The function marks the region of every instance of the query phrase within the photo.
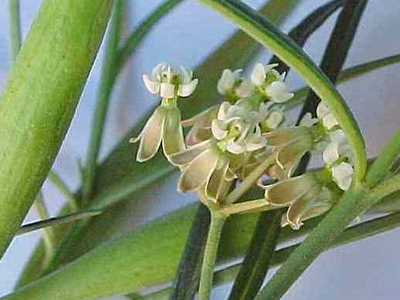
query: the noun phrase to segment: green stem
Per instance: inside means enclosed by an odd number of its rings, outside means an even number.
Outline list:
[[[400,174],[398,174],[384,181],[373,189],[372,192],[372,196],[381,199],[395,192],[400,190]]]
[[[45,259],[44,257],[42,268],[46,268],[52,259],[55,253],[55,238],[53,230],[51,227],[46,227],[43,231],[43,239],[45,250]],[[39,192],[37,197],[33,205],[36,211],[38,216],[41,220],[45,220],[49,218],[47,209],[44,203],[42,192]]]
[[[226,198],[226,199],[223,204],[231,204],[239,200],[240,197],[253,186],[256,181],[263,175],[266,169],[274,163],[274,158],[269,157],[263,162],[246,177],[241,184],[234,189]]]
[[[340,124],[341,127],[346,134],[350,145],[354,153],[355,159],[355,177],[360,180],[364,177],[367,166],[367,162],[363,138],[351,112],[342,97],[328,78],[321,71],[304,51],[298,47],[284,34],[270,23],[269,20],[239,0],[196,0],[208,6],[233,22],[247,33],[269,49],[284,62],[298,73],[310,86],[319,97],[328,104],[332,112]]]
[[[54,172],[55,171],[50,171],[48,175],[48,179],[54,184],[65,197],[65,198],[69,204],[72,212],[74,212],[78,210],[79,206],[77,200],[74,195],[67,186],[62,180],[59,175]]]
[[[374,161],[372,165],[369,169],[365,180],[366,186],[373,187],[381,181],[389,172],[389,170],[392,165],[399,156],[400,152],[400,128],[397,131],[390,141],[385,147],[382,152]]]
[[[21,47],[22,39],[21,35],[20,14],[20,1],[18,0],[8,0],[9,14],[9,32],[10,40],[11,48],[10,46],[11,52],[11,59],[13,63],[16,59],[19,53]]]
[[[112,92],[116,76],[115,73],[116,72],[115,65],[118,54],[118,47],[120,39],[121,21],[124,0],[117,0],[114,4],[113,10],[108,30],[108,35],[104,55],[100,81],[97,96],[97,101],[93,119],[90,139],[87,154],[85,172],[84,171],[85,179],[82,187],[83,205],[87,204],[92,192],[94,183],[98,157],[102,141],[105,121],[106,120],[110,97]]]
[[[200,280],[199,295],[199,300],[209,300],[213,284],[213,278],[215,263],[216,261],[219,243],[222,231],[226,218],[226,217],[216,212],[211,211],[211,220],[210,227],[205,248]]]

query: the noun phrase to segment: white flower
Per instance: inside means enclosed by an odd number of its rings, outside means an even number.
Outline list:
[[[286,83],[284,82],[285,74],[278,74],[280,73],[273,68],[277,66],[277,64],[264,65],[258,62],[255,66],[251,75],[251,80],[254,85],[260,89],[272,102],[277,103],[282,103],[287,101],[295,95],[292,93],[288,93]]]
[[[187,70],[182,67],[178,70],[174,69],[169,65],[165,63],[159,63],[153,70],[150,76],[146,75],[143,75],[143,79],[146,86],[149,92],[154,94],[158,94],[164,98],[174,98],[178,96],[183,97],[187,97],[191,95],[194,91],[198,83],[198,79],[192,79],[193,75],[192,71]]]
[[[274,64],[264,65],[260,63],[257,63],[254,68],[251,75],[251,80],[254,85],[260,87],[264,85],[267,78],[267,75],[271,73],[276,76],[275,80],[279,80],[277,79],[280,78],[280,74],[275,70],[273,69],[279,64]]]
[[[267,118],[266,123],[267,127],[271,129],[276,129],[280,126],[284,119],[284,114],[282,111],[276,110],[277,111],[272,111]]]
[[[336,126],[340,124],[339,123],[331,112],[328,105],[323,102],[320,102],[318,106],[316,111],[317,113],[317,117],[321,120],[324,127],[329,130],[334,129],[332,128]]]
[[[230,100],[235,101],[241,98],[246,98],[251,96],[254,91],[254,87],[249,80],[245,79],[241,75],[242,70],[232,71],[228,69],[225,69],[222,74],[220,79],[219,79],[217,87],[218,91],[221,95],[226,96]]]
[[[343,162],[339,164],[334,166],[331,168],[333,180],[336,182],[340,189],[345,190],[345,191],[349,189],[351,184],[354,171],[352,165],[346,162]]]

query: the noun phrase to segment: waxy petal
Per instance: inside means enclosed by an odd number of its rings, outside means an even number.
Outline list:
[[[353,167],[348,163],[344,162],[343,162],[338,165],[333,167],[332,168],[332,177],[339,187],[341,189],[347,191],[350,187],[352,182],[352,178],[354,171]]]
[[[185,147],[183,132],[182,127],[180,123],[181,119],[181,115],[178,107],[173,109],[166,109],[166,117],[163,130],[163,149],[164,153],[168,158],[173,154],[183,151]]]
[[[198,79],[195,79],[190,82],[191,83],[185,84],[183,84],[179,85],[178,90],[178,95],[182,97],[187,97],[191,95],[194,91],[196,88],[198,83]]]
[[[178,190],[182,192],[191,191],[197,189],[204,183],[208,180],[214,171],[218,163],[219,157],[218,153],[212,149],[208,149],[195,158],[184,170],[181,175],[178,182]]]
[[[161,83],[160,86],[160,96],[163,98],[174,98],[175,96],[175,85],[174,85],[170,83]]]
[[[146,161],[152,158],[157,152],[160,146],[163,134],[164,123],[166,118],[166,112],[164,108],[158,107],[150,118],[147,122],[140,136],[140,143],[137,155],[137,161],[141,162]]]
[[[177,166],[182,166],[190,163],[191,162],[198,156],[211,147],[212,143],[211,139],[206,141],[202,142],[186,149],[178,153],[176,153],[170,156],[169,159],[171,163]]]
[[[148,91],[153,94],[159,93],[160,89],[160,83],[156,81],[151,80],[148,75],[143,75],[143,80]]]
[[[266,72],[263,64],[259,63],[257,63],[254,68],[251,75],[251,80],[253,84],[257,86],[261,86],[264,82],[266,78]]]

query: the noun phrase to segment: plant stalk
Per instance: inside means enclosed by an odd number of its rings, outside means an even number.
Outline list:
[[[19,53],[21,47],[22,39],[21,29],[20,14],[20,0],[8,0],[9,16],[9,31],[10,41],[11,61],[13,62],[15,61]]]

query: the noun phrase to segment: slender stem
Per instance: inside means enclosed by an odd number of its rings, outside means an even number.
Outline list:
[[[9,31],[11,48],[11,59],[13,63],[16,59],[19,53],[21,47],[22,39],[21,35],[20,12],[20,1],[18,0],[8,0],[9,14]]]
[[[201,273],[199,292],[199,300],[209,300],[213,284],[213,277],[215,264],[217,256],[218,249],[220,238],[225,221],[226,217],[222,215],[217,212],[211,211],[211,222],[204,253],[203,263]]]
[[[63,181],[58,174],[53,171],[50,171],[48,175],[48,179],[54,184],[65,197],[70,206],[72,212],[77,211],[79,207],[77,200],[74,195]]]
[[[400,174],[398,174],[386,180],[377,186],[373,189],[371,194],[375,197],[381,199],[395,192],[400,190]]]
[[[239,200],[240,197],[253,186],[256,181],[263,175],[266,169],[274,163],[274,158],[270,157],[268,157],[265,161],[260,164],[257,168],[246,177],[241,184],[234,189],[226,198],[227,199],[223,202],[226,204],[231,204]]]
[[[42,268],[46,268],[52,259],[55,253],[55,238],[53,230],[51,227],[45,227],[43,233],[43,240],[45,248],[45,259],[44,257]],[[44,203],[43,196],[42,192],[39,192],[37,197],[33,205],[38,215],[41,220],[45,220],[49,218],[47,209]]]
[[[113,89],[116,69],[115,66],[118,53],[118,47],[120,39],[121,21],[124,0],[119,0],[114,3],[112,15],[108,30],[108,35],[105,50],[97,98],[98,98],[93,118],[91,135],[88,148],[85,172],[84,171],[85,179],[83,185],[83,204],[87,204],[92,192],[100,149],[102,141],[104,126],[107,115],[110,97]]]
[[[365,180],[366,186],[373,187],[388,174],[390,168],[395,161],[399,157],[400,149],[400,130],[399,128],[390,141],[385,147],[381,154],[376,158],[372,165],[369,169]]]

